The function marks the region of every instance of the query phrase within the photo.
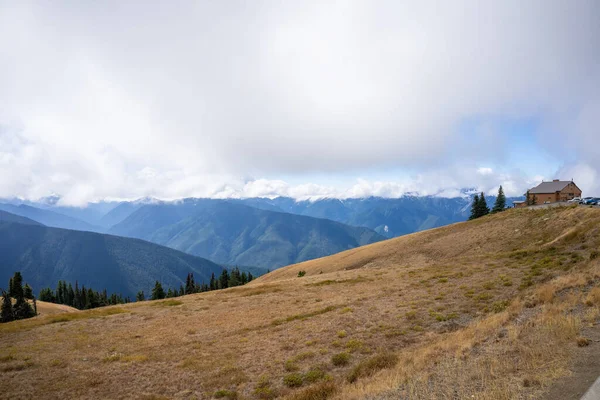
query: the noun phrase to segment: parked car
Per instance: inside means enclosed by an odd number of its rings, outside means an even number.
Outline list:
[[[568,200],[568,203],[580,203],[581,200],[583,200],[579,197],[576,197],[570,200]]]
[[[582,199],[581,199],[579,203],[580,204],[586,204],[587,202],[588,201],[594,198],[592,197],[586,197]]]
[[[593,205],[600,205],[600,198],[593,198],[593,199],[587,202],[586,204]]]

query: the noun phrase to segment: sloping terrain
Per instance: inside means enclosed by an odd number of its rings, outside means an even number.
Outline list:
[[[190,199],[180,203],[167,203],[144,206],[132,214],[121,223],[112,228],[110,232],[118,235],[139,238],[229,265],[250,265],[264,268],[273,269],[293,263],[325,256],[385,239],[370,229],[350,226],[328,220],[263,210],[229,202],[205,199]]]
[[[65,215],[52,211],[33,207],[23,204],[17,205],[0,203],[0,210],[31,219],[47,226],[60,228],[94,232],[101,232],[102,228],[88,223],[73,217]]]
[[[157,279],[166,287],[179,288],[189,272],[193,272],[197,282],[209,282],[212,273],[220,274],[223,268],[213,262],[141,240],[94,233],[7,222],[0,222],[0,282],[6,282],[17,271],[21,271],[26,281],[37,291],[48,286],[54,288],[59,280],[63,280],[99,290],[107,289],[109,293],[119,293],[133,298],[139,290],[144,290],[147,295]]]
[[[274,199],[262,198],[243,199],[238,201],[253,207],[269,210],[329,219],[350,225],[367,227],[386,237],[391,238],[403,235],[467,220],[470,209],[470,196],[448,198],[429,196],[411,196],[407,195],[399,198],[389,198],[373,197],[353,199],[323,199],[311,201],[297,201],[291,198],[279,197]],[[489,197],[487,201],[489,206],[493,205],[496,197]],[[511,205],[516,198],[507,198],[507,205]]]
[[[10,222],[31,225],[36,225],[41,226],[44,225],[40,223],[31,219],[14,214],[1,210],[0,211],[0,223],[6,223]]]
[[[73,313],[78,311],[77,309],[66,305],[61,304],[57,304],[41,301],[37,301],[36,304],[38,315],[40,317],[49,315],[53,315],[67,313]]]
[[[0,393],[10,398],[191,398],[268,399],[277,397],[295,399],[419,399],[442,398],[512,399],[541,398],[558,378],[568,376],[579,346],[600,346],[584,337],[586,329],[598,329],[600,310],[600,209],[560,208],[543,210],[512,210],[496,215],[394,239],[277,270],[243,287],[181,297],[171,300],[138,303],[79,312],[63,316],[50,316],[0,325],[0,367],[4,373]]]

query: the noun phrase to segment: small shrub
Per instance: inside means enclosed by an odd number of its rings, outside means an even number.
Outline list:
[[[346,348],[351,352],[353,352],[359,349],[363,346],[363,342],[359,340],[354,339],[350,339],[346,344]]]
[[[213,396],[218,399],[237,400],[238,396],[237,392],[223,389],[221,390],[217,390],[214,394]]]
[[[590,344],[590,340],[584,337],[578,337],[576,341],[578,346],[581,347],[585,347],[589,345]]]
[[[292,373],[287,375],[283,377],[283,382],[286,386],[291,388],[298,387],[302,386],[303,382],[303,378],[302,374],[296,373]]]
[[[300,272],[299,270],[297,277],[304,277],[306,275],[306,271],[302,270]]]
[[[290,400],[327,400],[336,393],[337,389],[335,382],[329,380],[316,385],[311,386],[298,392],[293,394],[290,398]]]
[[[338,338],[344,338],[348,335],[347,334],[345,330],[341,330],[337,332],[337,334]]]
[[[540,386],[541,384],[539,380],[535,378],[524,378],[523,382],[523,386],[525,387]]]
[[[299,370],[299,368],[294,359],[289,359],[291,360],[287,360],[284,365],[284,369],[289,372],[293,372]]]
[[[586,298],[585,303],[588,306],[592,306],[595,304],[600,305],[600,287],[594,287],[589,293]]]
[[[270,386],[270,380],[266,376],[262,376],[257,383],[255,387],[254,394],[258,398],[264,400],[269,400],[273,399],[277,397],[277,392],[273,390]]]
[[[505,300],[506,301],[501,301],[495,302],[492,304],[491,309],[494,313],[498,313],[503,311],[508,307],[509,303],[509,301]]]
[[[354,383],[360,378],[370,376],[380,370],[394,367],[398,361],[398,357],[394,354],[379,354],[368,359],[362,361],[357,365],[353,369],[348,376],[347,379],[350,383]]]
[[[343,352],[333,355],[331,359],[333,365],[336,366],[344,366],[350,363],[350,354],[345,352]]]
[[[304,382],[310,383],[314,383],[319,381],[325,378],[326,376],[324,372],[319,368],[312,368],[312,369],[305,373],[304,376]]]
[[[405,315],[407,320],[415,320],[417,316],[417,312],[413,310],[414,311],[407,311]]]
[[[590,256],[590,260],[594,260],[598,258],[599,256],[600,258],[600,252],[597,250],[595,250],[591,252]]]
[[[476,300],[480,302],[485,302],[491,299],[492,297],[492,295],[488,293],[481,293],[475,297]]]
[[[524,289],[533,285],[533,282],[531,276],[528,276],[524,277],[519,287],[520,289]]]

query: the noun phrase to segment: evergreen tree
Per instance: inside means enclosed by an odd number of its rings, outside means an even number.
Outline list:
[[[241,283],[241,278],[239,270],[236,266],[235,268],[233,268],[230,274],[228,282],[228,287],[232,287],[239,286]]]
[[[31,287],[26,283],[24,289],[24,297],[27,299],[32,299],[34,298],[33,293],[33,291]]]
[[[477,217],[481,217],[486,215],[490,213],[490,209],[488,208],[484,193],[482,191],[479,198]]]
[[[136,301],[145,301],[145,296],[144,291],[139,291],[136,295]]]
[[[170,298],[175,297],[173,290],[170,287],[167,292],[166,298]]]
[[[254,278],[253,276],[249,271],[248,276],[248,282],[252,281]]]
[[[22,295],[21,297],[17,298],[15,304],[13,308],[14,312],[14,319],[16,320],[30,318],[36,315],[32,307]]]
[[[67,291],[67,304],[70,306],[74,306],[75,304],[75,292],[71,284],[72,283],[69,283]]]
[[[23,281],[22,276],[20,272],[15,272],[15,273],[12,279],[12,284],[10,290],[9,296],[15,298],[15,299],[19,298],[24,297],[24,294],[22,282]]]
[[[494,213],[500,212],[505,210],[506,204],[506,199],[502,186],[499,187],[499,188],[497,197],[495,203],[491,212]]]
[[[185,292],[185,294],[188,294],[195,293],[196,289],[195,281],[194,280],[193,273],[188,273],[186,281]]]
[[[531,204],[529,205],[537,205],[537,199],[535,194],[532,194],[531,199]]]
[[[154,287],[152,291],[151,300],[164,299],[165,297],[165,293],[160,282],[156,281]]]
[[[41,301],[50,302],[55,302],[55,299],[51,288],[47,288],[40,290],[39,297]]]
[[[210,290],[215,290],[217,289],[217,285],[215,277],[214,272],[211,274],[210,285]]]
[[[81,292],[78,286],[78,282],[77,280],[75,286],[74,295],[73,306],[78,309],[80,309],[82,308],[81,297]]]
[[[180,285],[179,292],[179,296],[183,296],[185,293],[185,291],[183,285]]]
[[[469,220],[473,220],[477,218],[478,218],[479,202],[479,198],[478,194],[475,194],[472,205],[471,209],[471,213],[469,219]]]
[[[14,320],[14,313],[11,298],[7,292],[3,291],[2,294],[3,299],[1,308],[0,317],[0,322],[9,322]]]
[[[229,274],[227,270],[228,269],[224,269],[219,279],[219,283],[218,281],[219,287],[220,289],[224,289],[229,287]]]

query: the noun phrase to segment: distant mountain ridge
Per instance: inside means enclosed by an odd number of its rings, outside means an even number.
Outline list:
[[[186,199],[181,201],[148,205],[143,206],[108,231],[113,234],[130,237],[136,237],[229,265],[250,265],[265,268],[273,269],[289,264],[325,256],[385,239],[384,237],[367,228],[349,226],[332,220],[265,210],[229,201],[209,199]]]
[[[102,228],[88,223],[76,218],[59,213],[51,210],[38,208],[24,204],[15,205],[13,204],[0,203],[0,210],[31,219],[47,226],[60,228],[94,232],[103,232]]]
[[[185,284],[185,278],[189,272],[193,272],[197,282],[209,282],[212,273],[219,274],[223,271],[223,267],[208,260],[155,244],[140,240],[90,232],[54,228],[33,224],[19,223],[19,215],[11,218],[16,222],[9,222],[7,216],[3,214],[0,223],[0,282],[6,282],[15,271],[21,271],[26,280],[36,290],[49,286],[55,287],[59,279],[98,289],[106,289],[110,292],[116,292],[133,298],[139,290],[144,290],[148,295],[156,279],[161,281],[165,287],[178,288],[180,284]]]
[[[43,226],[44,225],[40,223],[31,219],[14,214],[1,210],[0,211],[0,223],[18,223],[22,224],[31,225]]]

